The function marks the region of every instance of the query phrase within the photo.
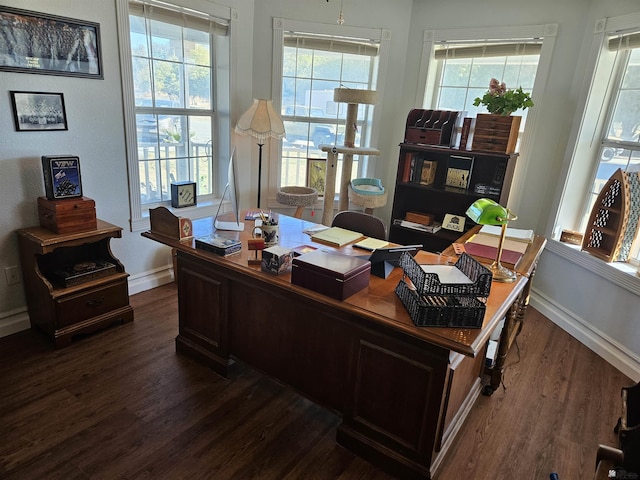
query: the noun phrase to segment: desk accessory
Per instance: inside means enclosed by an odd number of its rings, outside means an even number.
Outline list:
[[[394,291],[407,309],[413,322],[417,326],[469,328],[481,328],[486,310],[485,303],[490,291],[492,272],[464,252],[454,265],[419,265],[413,257],[405,252],[400,257],[400,265],[403,269],[403,276]]]
[[[489,267],[495,281],[508,283],[516,281],[516,273],[501,265],[501,258],[507,229],[507,225],[510,220],[516,220],[517,216],[512,213],[508,208],[503,207],[493,200],[485,198],[478,199],[467,209],[466,214],[471,220],[478,224],[483,225],[501,226],[501,233],[499,243],[497,249],[497,255],[494,262]]]
[[[371,272],[371,263],[367,260],[358,257],[326,252],[322,250],[315,251],[293,258],[291,280],[292,284],[304,287],[339,300],[343,300],[368,286]]]
[[[265,243],[263,238],[255,238],[251,239],[248,239],[248,250],[254,251],[254,258],[248,258],[248,265],[259,265],[262,263],[262,259],[258,255],[258,251],[262,251],[265,247]]]
[[[355,243],[352,247],[358,248],[369,251],[373,251],[380,248],[384,248],[390,244],[385,240],[377,239],[372,237],[368,237]]]
[[[204,236],[196,238],[195,241],[195,247],[197,248],[224,256],[230,255],[239,252],[242,246],[242,241],[225,237],[216,233]]]
[[[184,182],[179,182],[171,183],[171,206],[174,208],[181,208],[191,206],[195,206],[197,203],[196,188],[196,182],[186,181]]]
[[[405,246],[397,246],[386,248],[379,248],[373,251],[368,259],[371,263],[371,273],[376,276],[386,279],[390,274],[394,268],[398,266],[401,255],[405,252],[413,256],[422,248],[422,245],[409,245]]]
[[[291,271],[292,267],[292,261],[294,257],[294,252],[290,249],[276,245],[276,246],[269,247],[263,250],[262,255],[261,269],[266,272],[275,274],[277,275]]]
[[[332,227],[313,234],[310,238],[315,242],[322,243],[339,248],[347,244],[360,240],[365,237],[360,233],[349,230],[339,227]]]
[[[167,237],[181,241],[190,241],[193,235],[192,221],[188,218],[179,217],[175,215],[165,207],[158,207],[149,210],[150,226],[151,232],[167,236]]]

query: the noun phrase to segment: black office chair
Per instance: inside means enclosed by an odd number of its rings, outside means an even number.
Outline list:
[[[384,240],[386,240],[386,228],[381,219],[372,215],[363,212],[355,211],[341,211],[336,214],[332,221],[332,226],[335,226],[361,233],[366,236]]]

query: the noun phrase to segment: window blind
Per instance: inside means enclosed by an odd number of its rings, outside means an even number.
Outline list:
[[[457,46],[441,45],[436,47],[435,56],[435,60],[440,60],[462,58],[472,58],[495,57],[531,55],[539,55],[542,48],[542,43],[534,42],[519,42],[513,43]]]
[[[221,36],[228,36],[229,23],[222,19],[210,16],[204,13],[193,10],[177,7],[173,8],[169,5],[164,3],[161,5],[154,3],[129,2],[129,14],[171,24],[193,29]]]
[[[628,49],[640,48],[640,32],[623,35],[618,35],[610,37],[608,41],[608,49],[611,51],[630,50]]]
[[[334,37],[312,37],[299,34],[286,34],[284,38],[284,47],[302,48],[333,52],[361,55],[374,57],[378,55],[379,45],[374,42],[364,40],[360,41]]]

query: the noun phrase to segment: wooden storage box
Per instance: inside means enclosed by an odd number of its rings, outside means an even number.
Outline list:
[[[514,153],[518,137],[521,120],[521,116],[506,116],[490,114],[478,114],[476,120],[473,138],[472,149],[475,151],[486,151],[500,153]]]
[[[40,226],[59,234],[73,233],[93,230],[97,228],[97,224],[95,206],[94,200],[86,197],[68,199],[50,200],[45,197],[38,197],[38,210]]]
[[[316,251],[302,255],[293,259],[291,280],[292,284],[307,288],[339,300],[343,300],[368,286],[370,277],[371,265],[369,261],[357,257],[328,253],[321,250]]]

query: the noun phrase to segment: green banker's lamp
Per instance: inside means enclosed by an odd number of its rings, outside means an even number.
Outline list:
[[[477,224],[486,225],[501,226],[501,233],[499,239],[498,249],[496,258],[489,268],[493,276],[493,280],[500,282],[509,283],[515,281],[516,273],[501,265],[500,261],[508,222],[518,218],[509,209],[502,206],[493,200],[485,198],[482,198],[475,201],[466,211],[466,215]]]

